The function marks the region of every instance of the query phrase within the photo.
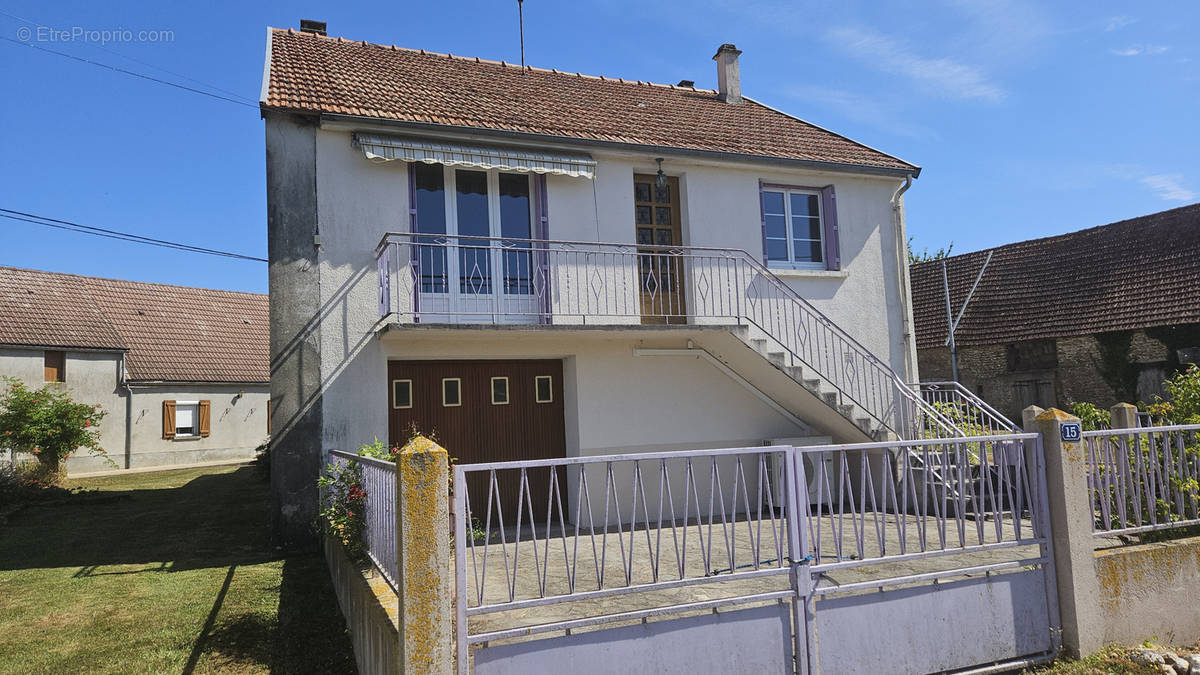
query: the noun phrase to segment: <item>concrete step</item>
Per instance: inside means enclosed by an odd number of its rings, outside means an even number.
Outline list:
[[[837,406],[839,397],[837,392],[823,392],[820,394],[823,399],[829,406],[833,407]]]
[[[778,367],[782,368],[785,366],[787,354],[781,351],[768,351],[765,355],[770,362]]]
[[[838,411],[845,417],[849,419],[853,419],[853,414],[855,411],[855,407],[853,404],[845,403],[841,403],[837,405]]]
[[[806,379],[802,381],[802,385],[807,389],[815,393],[820,393],[821,389],[821,381],[817,379]]]
[[[784,370],[789,376],[798,381],[804,380],[804,370],[802,366],[785,366]]]

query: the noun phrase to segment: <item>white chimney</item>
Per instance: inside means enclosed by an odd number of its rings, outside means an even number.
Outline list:
[[[733,44],[726,43],[721,45],[713,58],[718,63],[718,89],[720,99],[730,104],[741,104],[743,101],[740,88],[740,78],[738,58],[741,53]]]

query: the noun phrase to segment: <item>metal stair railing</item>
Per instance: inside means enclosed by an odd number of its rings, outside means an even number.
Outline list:
[[[984,435],[1004,432],[1021,433],[1019,426],[1002,414],[972,391],[960,383],[952,381],[929,381],[911,385],[914,389],[918,390],[925,401],[936,408],[966,431],[976,431]]]
[[[755,327],[784,354],[789,366],[800,366],[803,375],[787,374],[802,384],[806,376],[829,384],[837,393],[838,403],[855,405],[885,429],[904,439],[961,437],[964,433],[944,414],[929,404],[885,363],[744,250],[711,248],[425,234],[389,233],[376,248],[380,315],[397,314],[425,323],[524,323],[635,324],[648,319],[669,323],[716,323],[721,319]]]

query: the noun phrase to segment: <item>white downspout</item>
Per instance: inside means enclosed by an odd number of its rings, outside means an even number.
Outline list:
[[[898,271],[898,290],[902,322],[905,381],[911,383],[916,381],[917,375],[913,321],[911,302],[911,287],[907,256],[907,240],[905,219],[902,204],[902,196],[912,185],[912,174],[905,176],[904,182],[898,187],[891,200],[896,243]]]

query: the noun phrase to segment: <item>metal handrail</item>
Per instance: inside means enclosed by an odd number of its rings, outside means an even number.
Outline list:
[[[966,415],[972,419],[980,419],[990,423],[984,425],[993,428],[1005,429],[1012,432],[1018,432],[1020,427],[962,384],[954,381],[927,381],[909,385],[921,393],[924,400],[929,404],[946,403],[962,406]]]
[[[621,283],[620,272],[646,273],[638,267],[646,256],[659,256],[670,265],[670,272],[650,269],[655,284],[688,282],[694,276],[712,275],[711,288],[716,291],[718,284],[736,285],[737,295],[711,301],[712,308],[686,307],[678,298],[661,300],[658,315],[729,318],[757,327],[797,363],[808,367],[814,375],[832,384],[843,400],[854,404],[889,429],[906,438],[963,436],[953,421],[922,399],[894,370],[744,250],[720,248],[413,233],[387,233],[376,247],[382,294],[391,292],[382,275],[392,273],[390,253],[401,247],[409,248],[409,263],[397,256],[397,270],[404,264],[413,268],[414,299],[422,276],[437,275],[438,289],[447,289],[461,281],[450,279],[449,257],[429,261],[425,271],[419,258],[429,249],[458,249],[463,257],[471,251],[497,250],[503,253],[525,253],[538,259],[526,258],[519,282],[526,285],[527,295],[544,295],[555,276],[547,273],[549,257],[602,256],[603,264],[581,274],[571,270],[565,280],[584,287],[602,269]],[[570,316],[610,315],[627,316],[642,315],[643,309],[630,307],[627,298],[611,313],[606,299],[603,313],[588,305],[589,312],[565,313]],[[478,252],[473,255],[474,270],[488,290],[485,295],[493,295],[494,273],[485,259],[481,272]],[[565,312],[526,306],[521,312],[499,308],[493,313],[548,317]],[[478,311],[431,311],[425,306],[417,313],[462,315],[489,314],[488,308]],[[775,299],[790,303],[773,312],[762,309],[762,304]],[[623,271],[620,265],[632,262],[633,267]],[[566,264],[580,265],[574,257]],[[807,335],[814,328],[818,335]]]

